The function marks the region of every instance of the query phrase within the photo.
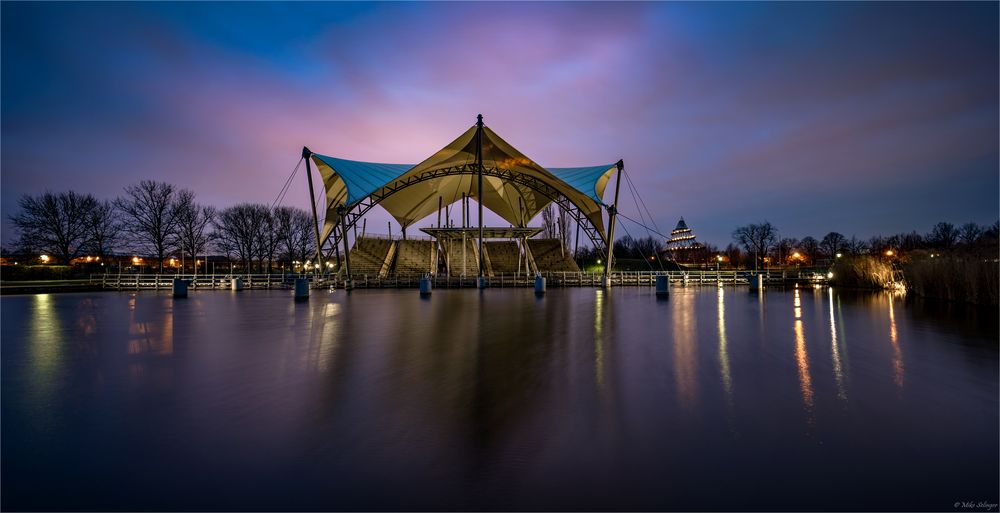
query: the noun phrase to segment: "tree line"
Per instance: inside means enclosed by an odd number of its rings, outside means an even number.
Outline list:
[[[840,255],[896,255],[916,251],[968,251],[989,250],[996,247],[1000,230],[1000,221],[987,226],[971,222],[958,226],[948,222],[937,222],[926,235],[913,231],[888,236],[876,235],[864,240],[852,235],[850,239],[838,232],[830,232],[819,239],[809,236],[801,238],[781,238],[777,228],[768,221],[738,226],[732,234],[733,241],[722,252],[732,266],[758,267],[770,263],[793,264],[814,264],[824,259],[831,260]]]
[[[684,251],[684,263],[715,264],[720,256],[727,266],[751,268],[772,265],[816,265],[835,259],[838,254],[848,256],[867,254],[884,255],[888,252],[896,256],[913,252],[978,252],[994,255],[1000,235],[1000,222],[985,226],[973,222],[957,225],[946,222],[938,222],[925,234],[914,231],[885,236],[876,235],[864,240],[853,235],[849,238],[838,232],[830,232],[820,238],[809,236],[801,238],[781,237],[778,230],[772,223],[766,221],[737,227],[732,234],[732,241],[723,249],[709,243]],[[614,256],[619,259],[669,258],[662,240],[651,236],[635,238],[628,234],[614,241]],[[576,257],[585,261],[595,261],[607,256],[589,247],[582,247],[577,252]]]
[[[164,260],[179,253],[192,262],[212,251],[240,263],[247,271],[271,269],[283,263],[291,267],[293,262],[305,262],[316,252],[312,216],[302,209],[253,203],[242,203],[221,210],[198,203],[193,192],[167,183],[147,180],[125,187],[122,195],[112,200],[100,200],[89,194],[80,194],[73,191],[22,196],[19,200],[20,211],[9,218],[18,232],[14,250],[19,253],[48,255],[57,262],[68,263],[83,255],[103,256],[131,254],[153,257],[162,271]],[[687,252],[688,262],[711,263],[721,255],[730,267],[758,267],[774,264],[814,265],[837,255],[878,254],[920,251],[989,250],[997,245],[1000,222],[985,226],[971,222],[960,225],[940,221],[926,234],[912,232],[861,239],[832,231],[819,239],[809,236],[800,239],[783,237],[772,223],[766,221],[737,227],[732,234],[732,241],[722,250],[711,244]],[[615,258],[634,259],[663,258],[665,242],[652,236],[637,238],[626,235],[614,241]],[[551,206],[543,211],[543,236],[560,239],[569,248],[570,222],[568,214]],[[603,258],[594,249],[584,246],[576,253],[578,259],[593,260]]]
[[[241,262],[246,271],[271,269],[282,263],[308,260],[315,252],[315,236],[312,216],[302,209],[253,203],[241,203],[221,210],[198,203],[193,192],[167,183],[147,180],[125,187],[122,195],[112,200],[100,200],[89,194],[80,194],[73,191],[57,193],[47,192],[36,196],[24,195],[19,200],[19,212],[9,218],[18,231],[14,250],[20,253],[48,255],[57,262],[66,264],[83,255],[104,257],[116,254],[131,254],[153,257],[161,270],[165,259],[178,253],[193,261],[209,252],[219,252],[231,260]]]

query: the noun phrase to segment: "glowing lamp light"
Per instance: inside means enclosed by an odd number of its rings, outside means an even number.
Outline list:
[[[47,255],[43,254],[39,256],[42,263],[47,263],[50,261],[50,257]]]
[[[832,279],[834,277],[834,273],[832,272],[828,272],[827,274],[827,278],[830,279]]]
[[[717,255],[717,257],[716,257],[718,262],[722,262],[723,260],[723,256],[721,255]]]
[[[801,257],[800,253],[798,252],[794,252],[791,257],[797,259]]]
[[[141,259],[139,257],[135,256],[132,259],[132,264],[134,265],[138,265],[141,261]]]
[[[894,255],[894,252],[891,250],[887,250],[885,253],[886,256],[890,256],[890,257]]]
[[[597,259],[597,264],[601,264],[602,263],[601,259]]]
[[[840,258],[842,257],[842,253],[837,253],[836,256],[836,258]]]

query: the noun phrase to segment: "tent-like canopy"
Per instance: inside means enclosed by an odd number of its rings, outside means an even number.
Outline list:
[[[452,142],[419,164],[385,164],[353,161],[312,153],[311,157],[324,181],[326,197],[326,217],[321,239],[325,242],[341,218],[336,209],[343,205],[349,210],[371,195],[381,196],[379,202],[404,228],[431,214],[442,205],[449,205],[461,199],[463,194],[473,198],[514,226],[522,228],[554,199],[551,195],[564,196],[584,214],[602,237],[606,239],[602,218],[603,193],[618,164],[571,168],[544,168],[518,151],[487,127],[482,128],[483,191],[478,189],[476,158],[476,138],[477,126],[473,126]]]

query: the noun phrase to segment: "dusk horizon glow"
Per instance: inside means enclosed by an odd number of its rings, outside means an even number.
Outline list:
[[[349,160],[416,164],[455,139],[482,113],[488,126],[540,165],[558,167],[604,164],[621,159],[663,234],[683,216],[700,240],[725,247],[735,226],[768,220],[786,237],[822,236],[831,230],[864,238],[914,230],[925,234],[937,221],[994,223],[1000,211],[998,165],[1000,132],[998,4],[796,4],[602,4],[274,4],[16,4],[2,4],[2,204],[4,245],[12,242],[11,216],[21,195],[70,189],[110,199],[140,179],[155,179],[196,191],[199,202],[223,207],[243,202],[272,203],[305,147]],[[301,169],[283,204],[308,208],[308,193]],[[639,214],[623,181],[621,211],[636,219]],[[379,209],[368,225],[383,226],[391,218]],[[634,237],[648,235],[634,225],[625,225]]]

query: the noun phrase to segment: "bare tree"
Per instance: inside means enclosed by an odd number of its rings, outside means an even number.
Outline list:
[[[273,213],[277,242],[277,248],[276,253],[278,258],[287,262],[290,269],[295,261],[303,261],[315,253],[313,228],[311,215],[306,211],[291,207],[277,207]]]
[[[260,205],[262,208],[259,213],[260,230],[259,241],[259,251],[261,266],[266,259],[268,272],[272,267],[273,269],[280,240],[278,226],[274,214],[274,210],[264,205]]]
[[[276,234],[278,241],[278,252],[279,258],[285,262],[291,267],[295,252],[295,242],[296,238],[294,232],[295,227],[293,222],[295,210],[293,207],[289,207],[281,206],[274,209],[273,214]]]
[[[959,231],[952,223],[944,222],[939,222],[933,227],[931,232],[927,238],[936,246],[941,249],[951,249],[959,239]]]
[[[542,210],[542,230],[541,234],[543,238],[557,238],[557,223],[555,209],[551,203]]]
[[[981,238],[993,243],[997,242],[998,238],[1000,238],[1000,221],[998,221],[985,228]]]
[[[316,253],[316,241],[314,233],[314,222],[311,215],[304,210],[296,209],[293,218],[293,235],[295,238],[295,247],[298,260],[304,262]]]
[[[909,233],[897,235],[899,239],[899,248],[906,251],[923,248],[925,245],[923,238],[920,234],[915,231]]]
[[[783,263],[788,260],[789,257],[795,248],[797,248],[800,243],[798,239],[792,238],[781,238],[775,245],[775,249],[778,263]]]
[[[754,254],[754,258],[755,270],[757,267],[758,261],[766,255],[768,251],[775,243],[777,239],[777,229],[770,223],[765,221],[761,224],[751,224],[739,227],[733,232],[732,236],[734,240],[745,248],[747,252]]]
[[[10,218],[20,233],[18,243],[21,250],[27,252],[42,252],[53,256],[60,261],[68,264],[74,258],[82,253],[91,240],[91,218],[98,201],[91,195],[82,195],[71,191],[57,194],[47,192],[37,196],[24,195],[19,200],[20,212]]]
[[[800,241],[799,246],[803,253],[810,263],[814,263],[819,255],[820,249],[820,244],[816,239],[810,236],[806,236]]]
[[[149,252],[155,255],[162,270],[164,256],[175,246],[177,240],[178,212],[176,205],[177,193],[173,185],[155,181],[146,180],[125,188],[126,197],[117,199],[116,205],[126,216],[125,230],[137,250]]]
[[[664,246],[660,239],[650,236],[645,237],[634,240],[634,252],[639,258],[647,259],[658,256],[664,249]]]
[[[560,206],[558,210],[558,216],[556,221],[558,232],[558,236],[564,248],[570,248],[570,213]]]
[[[267,245],[263,240],[266,236],[265,232],[270,214],[268,205],[243,203],[222,210],[215,219],[214,224],[218,238],[218,244],[221,249],[232,255],[236,255],[242,263],[244,268],[248,272],[253,272],[255,258],[263,267],[263,260],[268,257],[268,250]]]
[[[613,255],[617,258],[634,258],[634,249],[635,243],[630,235],[626,235],[614,241],[613,248]]]
[[[213,222],[217,236],[217,243],[220,249],[232,257],[237,257],[242,264],[245,271],[250,273],[251,269],[250,265],[254,254],[255,227],[251,218],[253,214],[253,204],[239,204],[222,210]]]
[[[970,222],[963,225],[959,228],[959,238],[964,245],[971,246],[977,243],[985,230],[981,226],[974,222]]]
[[[214,207],[199,205],[194,200],[195,194],[188,190],[182,190],[177,195],[176,205],[177,227],[177,242],[180,249],[186,255],[191,257],[196,274],[197,272],[197,255],[204,255],[214,235],[211,228],[217,212]]]
[[[90,213],[89,220],[90,239],[87,249],[100,257],[111,255],[121,241],[122,224],[119,218],[119,213],[113,201],[104,200],[96,202]]]
[[[867,246],[870,252],[875,255],[880,255],[893,247],[889,239],[880,235],[870,237],[870,238],[867,242]]]
[[[731,243],[726,246],[724,253],[732,268],[736,268],[740,267],[743,261],[743,254],[739,246],[735,244]]]
[[[844,249],[849,253],[853,255],[857,255],[865,253],[868,249],[868,245],[863,240],[859,239],[855,236],[853,236],[844,243]]]
[[[841,251],[847,239],[841,234],[837,232],[831,232],[824,236],[820,243],[820,247],[824,253],[830,258],[835,258],[837,253]]]

